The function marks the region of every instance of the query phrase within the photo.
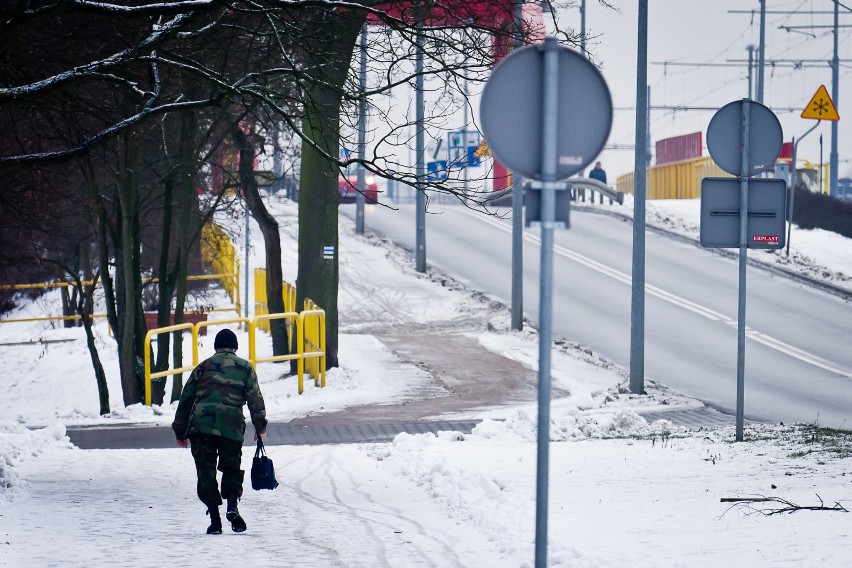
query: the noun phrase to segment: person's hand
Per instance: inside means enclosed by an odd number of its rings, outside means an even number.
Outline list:
[[[265,438],[266,434],[264,433],[259,433],[255,432],[254,437],[254,441],[258,441],[260,439],[261,441],[265,441]]]
[[[184,449],[188,448],[188,440],[186,439],[177,439],[176,442],[177,446]]]

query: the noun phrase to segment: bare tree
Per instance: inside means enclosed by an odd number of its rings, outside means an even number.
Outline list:
[[[101,265],[110,322],[117,331],[125,405],[141,400],[141,383],[137,370],[145,329],[141,303],[140,213],[150,199],[172,200],[153,186],[159,184],[184,201],[194,185],[201,185],[213,148],[228,135],[244,155],[238,177],[254,215],[263,222],[270,267],[269,299],[280,298],[280,243],[248,169],[262,138],[269,139],[281,123],[300,139],[299,244],[298,301],[309,296],[327,311],[327,366],[337,366],[337,258],[323,260],[322,247],[331,245],[337,252],[337,179],[342,169],[357,163],[380,176],[424,189],[449,193],[475,202],[486,199],[483,175],[472,193],[462,196],[458,179],[435,183],[418,177],[405,161],[412,127],[440,129],[463,104],[461,81],[482,82],[496,59],[514,42],[517,33],[527,37],[536,30],[514,28],[514,0],[451,1],[446,3],[321,0],[142,0],[129,4],[97,0],[27,0],[0,7],[0,61],[11,64],[0,66],[0,120],[10,135],[0,141],[0,172],[29,171],[79,158],[86,162]],[[366,99],[381,126],[374,129],[371,155],[364,160],[339,158],[340,138],[352,139],[356,104]],[[419,53],[426,59],[420,73],[427,77],[436,99],[424,124],[413,124],[398,91],[411,88],[417,73],[414,62]],[[184,285],[179,267],[185,260],[193,236],[184,235],[172,256],[169,239],[163,239],[161,253],[177,260],[167,269],[161,262],[160,324],[168,316],[173,290]],[[148,140],[166,115],[182,117],[173,131],[193,149],[167,158],[168,143],[153,151]],[[369,89],[363,93],[351,64],[358,35],[365,21],[371,24]],[[247,117],[253,126],[250,137],[233,128],[235,117]],[[158,154],[168,165],[158,178],[150,169]],[[178,218],[195,207],[176,200]],[[565,42],[575,39],[555,27]],[[115,285],[107,268],[114,263]]]

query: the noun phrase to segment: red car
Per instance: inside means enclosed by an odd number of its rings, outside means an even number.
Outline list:
[[[340,176],[338,180],[339,203],[355,203],[357,194],[357,175],[349,175],[347,176]],[[365,189],[364,194],[366,203],[378,203],[378,187],[374,175],[365,175]]]

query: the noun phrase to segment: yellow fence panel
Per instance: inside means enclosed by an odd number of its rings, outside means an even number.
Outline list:
[[[187,323],[153,329],[146,334],[144,347],[145,353],[144,362],[145,404],[150,406],[152,401],[152,380],[158,378],[192,371],[199,363],[198,339],[201,328],[223,325],[230,323],[246,323],[249,339],[249,360],[255,368],[258,363],[296,360],[298,372],[298,391],[301,395],[304,390],[304,376],[306,367],[316,386],[324,389],[326,385],[326,334],[325,311],[316,307],[314,303],[306,300],[312,308],[301,313],[291,312],[279,314],[267,314],[255,317],[253,321],[243,317],[199,322],[195,324]],[[151,341],[155,335],[189,329],[192,334],[192,365],[176,368],[154,373],[151,372]],[[256,332],[262,323],[273,319],[288,319],[288,327],[295,327],[297,338],[295,354],[258,358],[256,354]]]
[[[646,172],[646,196],[647,200],[666,199],[695,199],[700,197],[701,180],[706,177],[733,177],[722,169],[708,156],[649,167]],[[627,193],[633,194],[635,185],[635,173],[631,172],[618,177],[616,184],[618,190]]]
[[[256,268],[255,273],[254,287],[255,295],[255,316],[265,315],[269,313],[268,302],[266,287],[266,268]],[[283,280],[282,285],[282,293],[285,313],[296,312],[296,299],[297,291],[295,286]],[[257,322],[258,329],[270,333],[269,319],[262,319]],[[293,336],[288,334],[288,338]]]
[[[269,313],[268,306],[266,286],[266,268],[256,268],[254,272],[255,273],[254,286],[255,310],[255,316],[263,316]],[[270,327],[268,319],[263,319],[256,323],[259,330],[269,333]]]
[[[197,324],[183,323],[150,330],[147,332],[144,341],[144,376],[145,404],[149,406],[152,404],[152,380],[158,378],[192,371],[198,363],[198,329]],[[182,330],[190,330],[192,334],[192,365],[176,368],[154,373],[151,372],[151,344],[152,338],[159,334],[172,332]]]
[[[325,343],[326,329],[325,310],[315,308],[307,309],[300,313],[300,324],[301,336],[298,340],[298,349],[303,352],[299,364],[304,364],[308,372],[315,382],[315,386],[324,388],[326,384],[326,347]],[[300,369],[300,378],[302,374]]]

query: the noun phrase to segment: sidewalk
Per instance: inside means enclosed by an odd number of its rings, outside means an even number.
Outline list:
[[[338,411],[314,414],[285,422],[271,422],[268,428],[268,445],[305,445],[380,442],[390,442],[401,432],[413,434],[451,430],[468,433],[480,422],[483,413],[506,407],[537,403],[537,373],[514,360],[490,351],[466,335],[418,334],[381,336],[379,340],[409,365],[395,366],[398,381],[405,382],[404,374],[411,364],[429,371],[433,378],[431,383],[413,391],[401,402],[354,406]],[[172,448],[175,438],[170,428],[128,425],[68,428],[71,442],[83,449]],[[694,429],[734,425],[734,417],[703,406],[636,409],[647,421],[668,420],[674,425]],[[555,385],[551,394],[554,402],[571,394]],[[247,427],[245,445],[253,446],[253,430]]]

